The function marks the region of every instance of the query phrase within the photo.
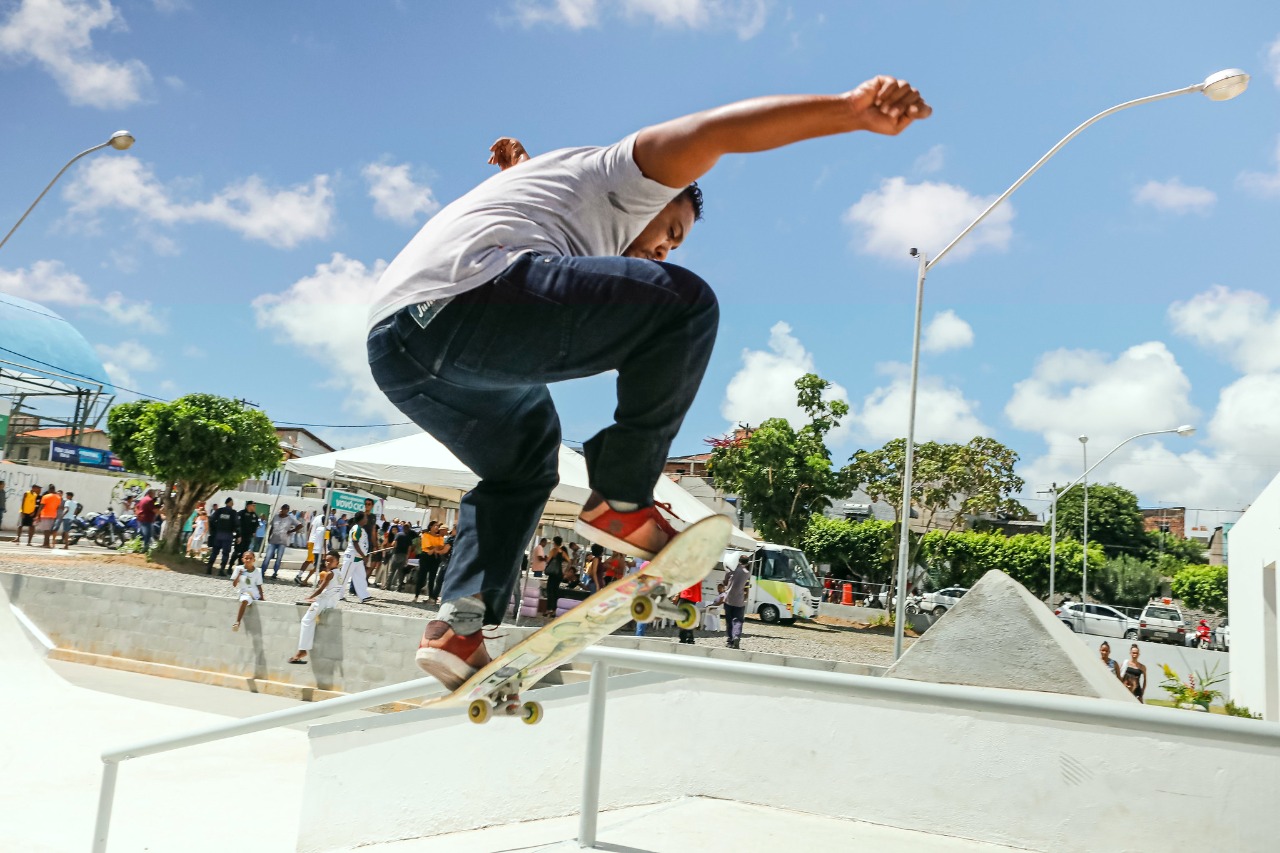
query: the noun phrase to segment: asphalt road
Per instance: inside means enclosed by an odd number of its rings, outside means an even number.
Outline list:
[[[1218,675],[1227,675],[1229,668],[1229,656],[1226,652],[1202,650],[1197,648],[1145,641],[1137,641],[1140,651],[1140,659],[1148,668],[1148,688],[1146,694],[1148,698],[1165,699],[1169,696],[1158,687],[1164,679],[1161,667],[1166,663],[1184,679],[1190,673],[1212,672],[1216,666]],[[1124,662],[1128,660],[1130,646],[1136,641],[1085,634],[1077,634],[1078,639],[1095,652],[1104,640],[1110,643],[1113,658],[1120,662],[1123,671]],[[1229,696],[1229,677],[1213,687]]]

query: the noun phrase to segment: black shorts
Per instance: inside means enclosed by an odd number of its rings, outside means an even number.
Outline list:
[[[35,512],[30,513],[21,513],[20,522],[20,527],[33,527],[35,522]]]

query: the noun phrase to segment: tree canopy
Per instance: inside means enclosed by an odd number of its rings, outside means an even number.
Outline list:
[[[1171,591],[1186,604],[1193,608],[1224,613],[1228,610],[1228,570],[1226,565],[1190,565],[1185,567],[1172,577]]]
[[[830,564],[834,576],[845,578],[859,578],[874,582],[886,582],[894,565],[894,525],[890,522],[871,519],[858,522],[846,519],[833,519],[814,514],[805,533],[802,550],[814,562]]]
[[[849,413],[848,403],[822,398],[830,383],[813,374],[806,374],[796,381],[797,401],[810,420],[797,430],[785,418],[770,418],[757,427],[731,439],[716,440],[708,468],[718,489],[738,495],[743,509],[752,513],[755,528],[769,541],[799,547],[811,517],[830,505],[831,500],[848,493],[839,471],[833,468],[825,437]]]
[[[193,510],[220,489],[231,488],[247,478],[278,468],[283,458],[273,424],[265,414],[228,398],[207,394],[191,394],[170,402],[136,401],[116,405],[108,415],[108,429],[114,450],[126,467],[165,481],[174,493],[166,513],[163,541],[170,549],[178,541],[183,523]]]
[[[1126,555],[1143,559],[1148,556],[1151,540],[1144,528],[1142,516],[1135,493],[1113,483],[1109,484],[1092,484],[1088,487],[1089,509],[1088,539],[1090,544],[1098,543],[1109,558]],[[1057,529],[1059,537],[1069,537],[1079,542],[1083,535],[1084,512],[1083,508],[1084,490],[1081,485],[1058,497],[1057,510]]]

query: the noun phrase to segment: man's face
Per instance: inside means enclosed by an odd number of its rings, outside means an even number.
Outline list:
[[[667,204],[622,254],[626,257],[663,261],[682,243],[693,226],[695,219],[694,206],[687,198],[678,197]]]

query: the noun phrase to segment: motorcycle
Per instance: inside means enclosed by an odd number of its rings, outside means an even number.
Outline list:
[[[94,521],[99,514],[95,513],[86,516],[81,516],[73,517],[71,521],[71,527],[68,533],[68,545],[76,545],[81,539],[91,535],[95,530]]]
[[[1196,630],[1196,647],[1203,650],[1208,650],[1212,648],[1212,632],[1207,624],[1202,623]]]
[[[917,615],[921,613],[921,604],[923,599],[923,595],[912,595],[907,597],[906,612],[909,615]]]
[[[106,548],[113,548],[128,541],[138,535],[138,531],[136,518],[130,514],[119,519],[111,509],[107,513],[99,515],[94,521],[96,528],[89,537],[89,541]]]

